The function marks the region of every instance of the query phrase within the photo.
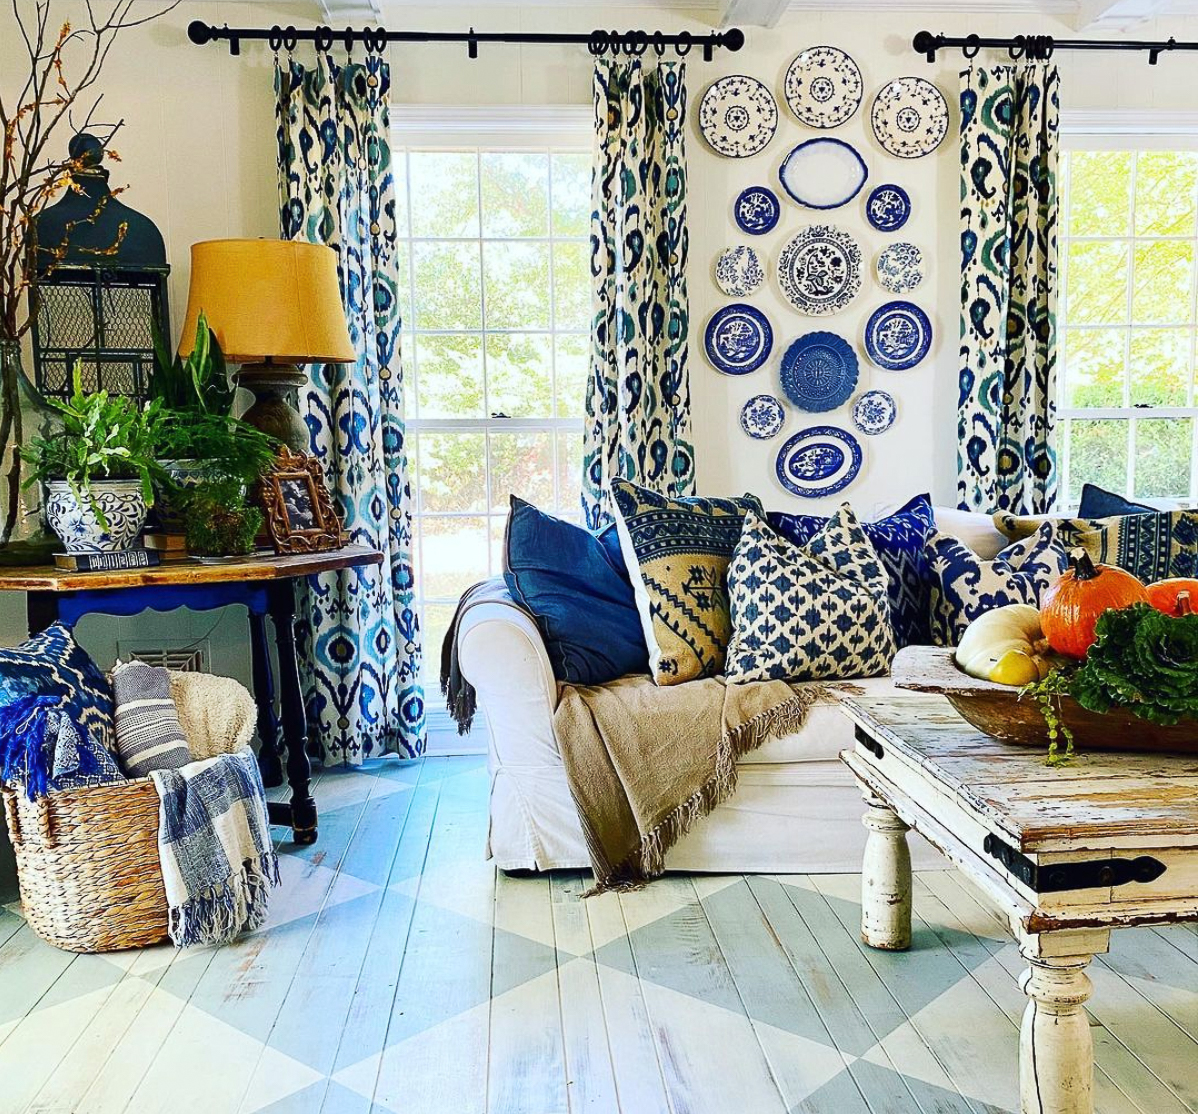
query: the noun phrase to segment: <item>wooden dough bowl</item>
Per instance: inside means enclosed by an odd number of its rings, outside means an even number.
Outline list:
[[[892,677],[897,688],[944,695],[956,711],[972,726],[997,739],[1016,744],[1048,748],[1047,728],[1038,704],[1030,698],[1020,699],[1018,688],[970,677],[957,666],[952,648],[909,646],[898,652],[892,667]],[[1086,710],[1070,698],[1063,697],[1060,709],[1061,720],[1073,731],[1077,749],[1198,753],[1198,723],[1190,721],[1171,726],[1158,725],[1118,709],[1104,715]]]

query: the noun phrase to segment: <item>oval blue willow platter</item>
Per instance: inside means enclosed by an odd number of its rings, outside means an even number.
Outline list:
[[[868,196],[865,205],[865,216],[872,227],[883,232],[897,231],[906,223],[911,214],[912,204],[909,196],[903,188],[894,183],[884,183],[874,188]]]
[[[781,431],[785,418],[785,410],[781,401],[772,394],[760,394],[749,399],[742,408],[739,421],[743,430],[750,437],[761,440],[771,439]]]
[[[714,81],[705,92],[700,103],[698,118],[700,131],[709,146],[719,154],[733,158],[745,158],[757,153],[771,141],[777,129],[779,115],[776,100],[766,85],[754,78],[744,75],[730,75]]]
[[[750,235],[760,235],[771,231],[777,224],[780,217],[781,207],[777,195],[766,186],[750,186],[741,192],[734,204],[734,219],[741,230]]]
[[[903,371],[914,367],[928,354],[932,341],[932,327],[929,319],[922,309],[907,301],[891,301],[880,307],[870,317],[865,325],[864,344],[869,359],[882,369],[893,371]]]
[[[730,375],[746,374],[760,367],[769,357],[773,342],[772,329],[766,316],[754,307],[743,303],[732,303],[716,311],[709,320],[705,333],[705,348],[708,359],[717,370]]]
[[[798,408],[811,412],[823,412],[837,408],[850,398],[858,382],[858,359],[851,345],[845,339],[833,333],[818,331],[805,334],[790,344],[781,360],[780,381],[785,394]]]
[[[837,208],[850,202],[863,188],[868,177],[868,168],[860,153],[850,144],[834,137],[818,137],[803,142],[794,147],[784,159],[779,169],[779,179],[786,192],[798,203],[808,208],[823,210]]]
[[[850,432],[834,426],[815,426],[801,431],[788,439],[779,451],[776,462],[776,473],[781,484],[794,494],[808,498],[818,498],[838,493],[850,485],[859,473],[863,459],[862,446]]]
[[[863,393],[854,404],[852,414],[854,424],[863,434],[874,436],[884,432],[892,426],[897,416],[897,406],[895,400],[888,392],[880,390],[871,390]]]

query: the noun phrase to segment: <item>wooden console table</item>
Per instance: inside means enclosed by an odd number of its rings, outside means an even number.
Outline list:
[[[855,748],[840,755],[864,787],[868,835],[862,873],[862,940],[873,948],[907,949],[911,936],[911,869],[905,834],[912,827],[972,878],[1003,909],[1029,968],[1020,982],[1028,1000],[1020,1035],[1020,1089],[1023,1114],[1092,1114],[1093,1048],[1085,1004],[1093,989],[1085,970],[1094,955],[1107,952],[1111,929],[1198,919],[1198,756],[1101,752],[1081,754],[1069,767],[1047,768],[1044,751],[999,742],[967,725],[941,696],[915,694],[844,700],[843,707],[857,727]]]
[[[281,746],[286,749],[286,778],[292,793],[290,803],[270,803],[271,823],[291,827],[296,843],[311,844],[317,839],[317,808],[311,795],[306,716],[297,660],[294,631],[294,580],[320,573],[382,563],[382,553],[362,546],[350,545],[333,552],[294,556],[257,555],[229,563],[205,564],[190,560],[165,563],[155,568],[77,574],[50,567],[0,569],[0,591],[26,591],[29,633],[37,633],[58,620],[71,627],[86,614],[130,616],[149,610],[167,612],[183,606],[193,610],[211,610],[235,604],[245,605],[249,613],[253,690],[258,707],[259,763],[266,786],[282,784]],[[275,713],[275,689],[267,640],[266,615],[272,618],[278,659],[281,725]]]

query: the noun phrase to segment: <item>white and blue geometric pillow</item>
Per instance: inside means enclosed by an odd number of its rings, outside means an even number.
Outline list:
[[[929,573],[926,544],[936,530],[933,509],[929,496],[925,494],[914,497],[900,509],[879,520],[860,524],[872,543],[887,574],[891,618],[898,647],[929,643]],[[770,525],[786,538],[800,545],[808,543],[829,521],[821,516],[770,512],[767,518]]]
[[[1018,603],[1039,606],[1043,593],[1057,580],[1068,565],[1067,553],[1058,541],[1055,523],[1045,521],[1030,537],[1006,547],[991,561],[985,561],[956,538],[943,534],[934,534],[927,546],[930,568],[930,619],[933,644],[941,646],[955,646],[970,623],[982,614],[996,608]]]
[[[886,673],[896,650],[888,597],[888,578],[873,547],[849,505],[845,503],[808,544],[799,546],[774,531],[765,520],[750,511],[728,570],[728,586],[733,632],[726,656],[725,674],[729,683],[763,680],[816,680],[873,676]]]

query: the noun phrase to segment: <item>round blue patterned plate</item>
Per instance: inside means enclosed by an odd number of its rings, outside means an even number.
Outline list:
[[[865,326],[864,343],[869,358],[880,368],[893,371],[907,370],[917,365],[928,353],[932,340],[932,327],[927,315],[916,305],[903,301],[892,301],[883,305],[871,315]]]
[[[778,123],[778,108],[774,97],[767,86],[755,78],[744,75],[730,75],[716,80],[706,89],[699,106],[698,122],[701,134],[714,151],[727,157],[736,158],[748,157],[763,149],[775,135]]]
[[[764,186],[750,186],[741,192],[734,204],[734,218],[739,228],[747,234],[760,235],[771,231],[779,220],[781,209],[778,197],[772,190]]]
[[[823,316],[842,311],[861,291],[861,249],[851,235],[832,225],[812,225],[798,232],[783,248],[777,262],[778,281],[784,296],[800,312],[814,316]]]
[[[890,428],[897,416],[897,408],[894,398],[887,392],[880,390],[870,390],[860,395],[853,407],[852,414],[853,421],[858,430],[867,435],[877,435]]]
[[[796,202],[808,208],[826,210],[840,207],[852,200],[862,189],[868,177],[868,169],[860,154],[851,144],[836,138],[818,137],[799,144],[790,151],[779,168],[779,179],[784,189]]]
[[[787,440],[778,453],[775,472],[783,486],[796,495],[811,498],[818,498],[842,492],[859,474],[863,458],[861,445],[851,433],[834,426],[816,426],[801,431]]]
[[[879,143],[888,153],[903,158],[914,158],[928,155],[940,145],[948,132],[949,114],[946,98],[936,85],[922,78],[909,76],[892,80],[876,94],[871,111],[871,123],[874,134]]]
[[[862,99],[863,83],[861,71],[850,55],[835,47],[821,45],[807,48],[796,57],[788,69],[784,81],[784,92],[787,103],[800,122],[815,128],[833,128],[845,122],[858,110]]]
[[[799,408],[811,412],[829,411],[845,403],[853,393],[858,380],[858,361],[851,345],[839,335],[821,331],[807,333],[790,344],[782,358],[780,375],[782,387],[788,398]]]
[[[892,183],[885,183],[878,186],[869,194],[865,204],[865,214],[868,221],[875,229],[884,232],[896,231],[904,225],[910,216],[912,207],[910,197],[902,187]]]
[[[754,439],[767,440],[775,436],[781,431],[785,418],[785,411],[782,402],[773,395],[761,394],[749,399],[742,408],[740,416],[740,424],[745,433]]]
[[[765,274],[756,251],[749,245],[739,245],[725,249],[717,258],[715,268],[715,280],[720,289],[730,297],[744,297],[755,292],[765,282]]]
[[[901,294],[909,293],[918,287],[923,281],[922,253],[916,245],[906,242],[898,242],[891,244],[881,251],[876,262],[876,273],[880,285],[893,293]]]
[[[705,348],[708,359],[717,370],[732,375],[746,374],[760,367],[770,355],[773,342],[772,329],[766,316],[754,307],[743,303],[732,303],[714,312],[707,325],[705,335]]]

